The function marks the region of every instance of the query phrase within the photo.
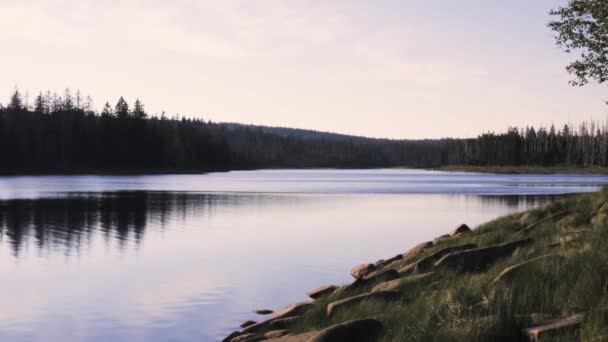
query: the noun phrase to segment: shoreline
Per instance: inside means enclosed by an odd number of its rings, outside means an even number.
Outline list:
[[[427,170],[455,172],[486,173],[509,174],[578,174],[601,175],[608,175],[608,167],[583,167],[561,166],[480,166],[458,165],[450,165],[433,168],[428,168]]]
[[[605,289],[608,279],[608,250],[605,245],[608,238],[608,189],[589,194],[580,194],[533,209],[499,218],[471,229],[465,223],[431,241],[421,243],[401,254],[355,266],[350,272],[354,279],[350,284],[322,286],[308,292],[309,301],[294,304],[259,322],[248,321],[222,341],[235,342],[271,341],[278,342],[445,340],[536,340],[549,336],[569,340],[590,339],[608,334],[608,293]],[[260,310],[267,314],[272,314],[271,310]]]
[[[187,168],[181,169],[167,168],[135,169],[70,169],[66,170],[62,169],[40,171],[22,170],[16,170],[0,171],[0,177],[19,176],[119,176],[132,175],[136,176],[141,175],[189,175],[204,174],[214,172],[246,171],[271,170],[370,170],[393,169],[434,171],[478,173],[515,174],[568,174],[591,175],[608,175],[608,167],[579,167],[557,166],[479,166],[457,165],[450,165],[431,168],[421,168],[402,166],[391,166],[371,168],[369,167],[355,167],[351,168],[337,167],[270,167],[257,168],[253,167],[249,168]]]

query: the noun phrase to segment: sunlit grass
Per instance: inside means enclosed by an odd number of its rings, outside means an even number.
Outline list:
[[[514,251],[510,256],[500,259],[479,272],[462,272],[446,269],[435,270],[431,280],[403,286],[401,299],[389,302],[369,301],[351,307],[328,318],[326,308],[329,302],[370,290],[376,283],[370,284],[355,293],[340,293],[317,301],[292,330],[296,332],[318,330],[336,323],[354,319],[373,317],[379,319],[386,328],[382,341],[508,341],[522,339],[521,330],[540,320],[580,313],[586,314],[581,329],[573,335],[566,334],[551,336],[550,340],[570,341],[574,338],[591,339],[608,335],[608,215],[598,212],[608,200],[608,191],[604,189],[597,193],[576,196],[523,213],[506,216],[480,226],[472,232],[459,238],[443,242],[429,249],[410,262],[418,260],[448,246],[472,243],[482,247],[522,239],[521,230],[535,222],[566,209],[572,210],[569,214],[539,224],[526,234],[533,242]],[[527,264],[503,279],[493,281],[506,268],[543,255],[558,255],[563,257],[549,257]],[[393,267],[403,267],[398,262]]]

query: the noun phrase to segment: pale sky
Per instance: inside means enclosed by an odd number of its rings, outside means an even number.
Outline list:
[[[166,112],[212,120],[315,129],[376,137],[409,138],[465,137],[491,130],[504,131],[507,127],[606,119],[608,94],[604,86],[570,87],[567,82],[572,77],[563,69],[572,58],[555,47],[552,33],[546,26],[550,9],[567,2],[559,0],[393,0],[283,0],[224,0],[218,1],[162,0],[0,0],[0,101],[6,103],[15,86],[32,94],[49,89],[60,92],[69,87],[91,95],[99,109],[107,99],[113,105],[121,94],[131,103],[140,97],[149,112]]]

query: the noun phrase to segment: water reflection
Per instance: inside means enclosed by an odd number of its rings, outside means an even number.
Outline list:
[[[246,204],[250,206],[256,202],[268,201],[286,204],[306,200],[307,196],[272,195],[206,194],[163,192],[129,191],[130,192],[71,193],[64,196],[49,198],[5,200],[0,202],[0,242],[9,245],[14,256],[18,257],[21,249],[32,243],[41,251],[62,251],[65,255],[76,254],[89,246],[96,235],[101,236],[108,244],[123,248],[131,243],[136,247],[143,242],[147,225],[151,222],[155,223],[155,228],[163,230],[172,217],[177,215],[183,218],[193,214],[205,216],[212,213],[214,205],[235,206]],[[565,196],[563,195],[538,195],[480,196],[469,195],[464,197],[476,197],[482,206],[503,206],[523,209]],[[453,200],[463,199],[463,195],[444,195]]]
[[[278,309],[286,304],[305,299],[304,293],[317,285],[347,282],[350,277],[347,271],[353,264],[374,260],[405,251],[410,246],[446,232],[456,223],[465,222],[473,226],[499,216],[540,204],[557,196],[398,195],[386,194],[315,195],[311,194],[247,194],[138,191],[72,193],[37,199],[16,199],[0,201],[0,254],[0,281],[3,285],[0,300],[6,309],[0,311],[0,341],[38,341],[61,340],[88,341],[126,340],[159,341],[214,341],[227,334],[245,320],[258,318],[250,310],[258,308]]]

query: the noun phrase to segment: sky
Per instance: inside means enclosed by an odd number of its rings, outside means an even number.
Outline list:
[[[98,110],[107,100],[113,105],[121,94],[132,104],[139,97],[151,114],[162,112],[221,122],[236,122],[312,129],[375,137],[410,138],[469,137],[488,131],[505,131],[509,126],[544,125],[607,119],[608,110],[606,86],[571,87],[565,67],[575,56],[568,55],[555,46],[553,34],[547,27],[549,9],[566,4],[566,0],[416,0],[249,0],[196,1],[192,0],[0,0],[0,102],[6,103],[15,87],[31,95],[48,89],[59,92],[69,87],[91,95]]]

